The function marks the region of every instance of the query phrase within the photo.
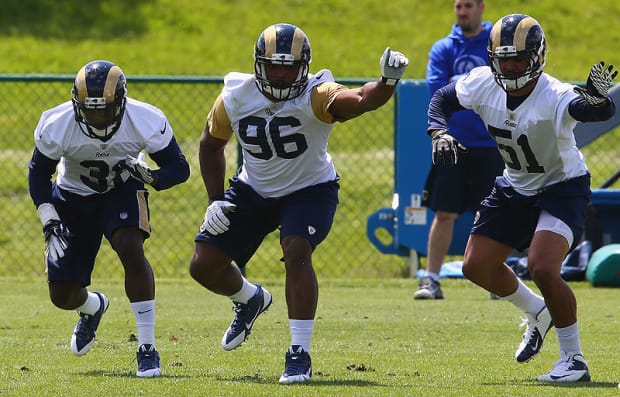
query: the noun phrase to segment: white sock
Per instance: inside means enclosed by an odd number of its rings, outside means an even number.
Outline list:
[[[246,303],[253,297],[257,290],[257,286],[249,282],[247,279],[243,278],[243,283],[241,289],[236,293],[228,297],[235,302],[242,303]]]
[[[137,331],[138,345],[149,344],[155,346],[155,300],[148,300],[150,301],[132,302],[131,305],[136,321]]]
[[[425,277],[429,277],[434,281],[439,281],[439,275],[437,273],[426,271],[425,273]]]
[[[560,328],[556,328],[556,333],[559,341],[560,351],[565,353],[567,358],[575,354],[583,354],[581,348],[579,331],[577,321],[575,323],[567,327]]]
[[[544,307],[545,303],[543,298],[536,294],[519,279],[518,279],[518,286],[515,292],[505,297],[501,298],[510,302],[524,312],[535,315]]]
[[[313,332],[314,320],[301,320],[289,319],[289,323],[291,338],[291,345],[300,345],[306,352],[310,353],[310,345]]]
[[[101,307],[101,303],[98,295],[92,292],[88,292],[86,301],[80,306],[76,310],[80,313],[91,315],[95,314]]]

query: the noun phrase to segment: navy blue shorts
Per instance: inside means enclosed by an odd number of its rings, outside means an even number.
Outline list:
[[[504,177],[498,177],[490,194],[483,202],[479,211],[475,218],[471,233],[483,235],[521,251],[530,246],[542,209],[561,220],[569,226],[573,233],[573,243],[571,249],[579,243],[584,230],[586,217],[586,208],[591,195],[590,184],[590,174],[582,176],[549,186],[535,196],[525,196],[518,193],[508,184]]]
[[[85,286],[89,285],[95,261],[103,236],[110,240],[113,232],[120,227],[137,227],[142,230],[146,239],[150,234],[148,199],[148,192],[141,184],[135,183],[131,179],[106,193],[82,196],[71,193],[59,188],[54,184],[53,191],[53,203],[62,221],[69,229],[72,235],[68,242],[69,247],[65,251],[65,256],[56,262],[48,260],[47,265],[48,281],[79,281]]]
[[[436,211],[443,211],[457,213],[462,213],[468,210],[474,212],[479,208],[480,203],[490,191],[496,177],[502,174],[504,167],[504,163],[497,148],[468,148],[467,152],[459,154],[457,166],[448,167],[432,166],[427,177],[423,193],[422,205]]]
[[[250,259],[268,234],[280,227],[280,241],[285,237],[291,235],[301,236],[309,241],[314,248],[320,244],[327,236],[331,228],[338,203],[338,195],[339,185],[337,181],[329,182],[311,186],[285,196],[277,198],[264,198],[258,194],[248,185],[233,177],[230,181],[230,187],[225,193],[225,199],[237,205],[236,211],[226,214],[230,221],[229,231],[218,235],[212,235],[206,231],[198,233],[195,238],[195,242],[206,242],[218,247],[230,255],[239,266],[244,266]]]

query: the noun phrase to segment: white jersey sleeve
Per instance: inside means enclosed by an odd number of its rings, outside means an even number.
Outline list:
[[[327,151],[328,139],[334,124],[322,121],[316,116],[312,102],[312,88],[321,84],[335,81],[330,71],[323,70],[314,75],[310,75],[308,86],[299,97],[287,101],[273,102],[266,98],[256,87],[254,74],[229,73],[225,78],[225,84],[221,96],[233,130],[243,150],[243,162],[238,179],[248,184],[263,197],[281,197],[306,187],[336,179],[336,173],[331,156]]]
[[[128,154],[136,157],[142,149],[150,153],[155,153],[165,148],[170,142],[173,136],[173,132],[163,112],[153,106],[128,97],[124,115],[118,131],[106,142],[86,136],[75,121],[72,103],[68,101],[43,113],[34,132],[35,145],[40,152],[51,159],[58,160],[56,183],[60,188],[79,195],[88,195],[106,192],[128,179],[130,174],[121,168],[119,163],[123,162]]]
[[[491,135],[495,140],[506,165],[504,176],[520,194],[532,195],[552,184],[587,174],[588,170],[582,154],[576,146],[573,130],[577,122],[568,112],[568,106],[571,100],[576,97],[571,84],[563,83],[544,73],[540,76],[534,89],[524,101],[513,111],[507,107],[507,94],[495,81],[492,73],[488,65],[474,69],[466,76],[456,83],[457,96],[462,106],[472,109],[480,115]]]

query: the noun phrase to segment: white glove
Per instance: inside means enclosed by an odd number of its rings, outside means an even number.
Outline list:
[[[609,88],[613,85],[613,79],[617,76],[618,72],[617,70],[613,71],[613,65],[608,65],[605,69],[605,63],[601,60],[599,63],[592,66],[587,80],[586,89],[579,87],[575,87],[575,92],[584,98],[589,104],[594,106],[602,104],[607,100]]]
[[[47,257],[56,262],[65,255],[65,250],[69,246],[67,241],[71,234],[68,228],[61,222],[58,214],[53,204],[49,203],[43,203],[37,208],[41,221],[46,244],[45,252]]]
[[[211,234],[216,235],[226,232],[229,228],[230,222],[226,214],[236,210],[236,205],[227,201],[221,200],[216,200],[211,203],[206,210],[204,220],[200,228],[201,232],[207,231]]]
[[[402,76],[409,62],[408,58],[400,52],[393,51],[388,46],[380,58],[380,65],[383,83],[391,86],[395,85]]]
[[[143,152],[141,152],[136,159],[132,155],[127,155],[124,163],[121,163],[122,168],[128,171],[133,178],[141,182],[149,185],[153,183],[154,179],[152,174],[152,170],[150,169],[145,161],[145,156]]]

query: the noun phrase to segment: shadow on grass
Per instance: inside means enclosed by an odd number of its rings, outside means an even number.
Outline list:
[[[314,374],[311,381],[309,382],[298,384],[292,384],[292,386],[342,386],[365,387],[380,387],[384,385],[376,382],[361,380],[326,379],[321,379]],[[265,378],[262,376],[257,374],[253,376],[231,377],[223,377],[219,376],[215,380],[219,381],[244,383],[267,384],[274,384],[274,377],[272,376]]]
[[[523,381],[513,380],[505,383],[497,382],[486,382],[485,385],[492,386],[503,386],[508,385],[517,386],[534,387],[538,388],[543,387],[552,387],[582,389],[597,389],[610,388],[617,389],[619,384],[616,382],[607,382],[603,381],[589,382],[556,383],[546,382],[541,382],[533,380],[527,380]]]
[[[119,370],[91,370],[87,371],[79,371],[74,374],[76,375],[89,377],[104,378],[125,378],[146,379],[150,378],[141,378],[137,377],[135,371]],[[195,378],[195,376],[187,375],[172,374],[168,374],[164,371],[161,376],[156,378],[181,379],[188,379]]]

